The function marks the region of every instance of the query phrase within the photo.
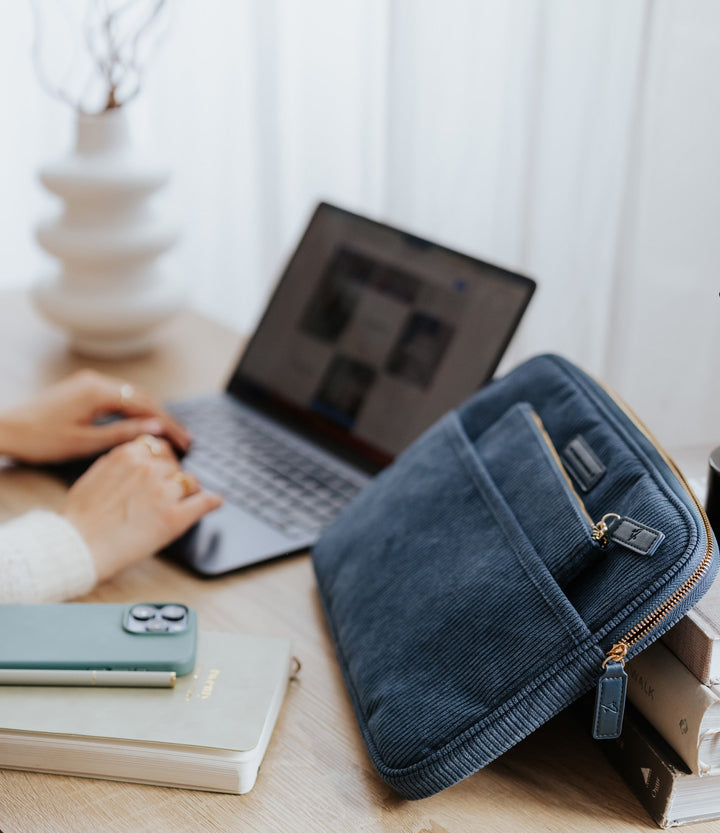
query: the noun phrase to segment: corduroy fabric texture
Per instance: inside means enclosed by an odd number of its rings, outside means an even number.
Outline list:
[[[698,508],[653,445],[602,388],[568,361],[546,355],[527,362],[444,417],[363,490],[325,532],[312,553],[321,597],[362,734],[378,773],[403,796],[414,799],[431,795],[486,765],[597,683],[606,649],[692,575],[711,545],[716,555],[694,592],[631,655],[668,629],[707,590],[717,570],[717,546],[708,540]],[[640,556],[612,542],[603,550],[591,539],[591,522],[608,513],[624,514],[666,534],[653,557]],[[608,471],[581,499],[568,481],[555,453],[580,433]]]

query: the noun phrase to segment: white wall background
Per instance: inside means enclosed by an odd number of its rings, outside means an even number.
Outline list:
[[[668,446],[720,442],[720,165],[720,4],[712,0],[228,0],[178,0],[171,29],[148,73],[144,91],[130,111],[138,138],[168,160],[176,173],[167,200],[181,216],[185,237],[170,259],[196,306],[245,330],[251,328],[283,263],[317,201],[322,197],[533,275],[541,286],[504,366],[541,351],[560,351],[613,384]],[[72,114],[40,90],[30,59],[33,24],[29,8],[17,2],[0,7],[0,72],[4,116],[0,128],[0,285],[28,285],[41,270],[51,268],[32,243],[32,224],[53,205],[34,182],[35,167],[71,142]]]

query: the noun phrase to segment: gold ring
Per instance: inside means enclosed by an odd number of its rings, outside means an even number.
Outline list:
[[[154,436],[150,434],[143,434],[137,437],[135,441],[144,445],[145,445],[153,456],[161,456],[163,452],[163,447],[160,441]]]
[[[190,475],[181,470],[174,473],[173,478],[176,481],[183,487],[183,497],[187,497],[193,493],[195,485]]]
[[[121,407],[126,407],[132,403],[133,398],[135,394],[135,390],[133,386],[128,383],[121,384],[119,396]]]

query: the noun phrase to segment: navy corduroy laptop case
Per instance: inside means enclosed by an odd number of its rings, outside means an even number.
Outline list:
[[[643,427],[602,387],[570,362],[555,356],[539,356],[491,384],[433,426],[362,491],[324,533],[312,553],[320,594],[362,734],[378,773],[403,796],[414,799],[431,795],[482,768],[591,688],[597,686],[595,736],[614,737],[620,730],[625,689],[624,661],[658,638],[706,592],[718,569],[717,548],[701,505]]]

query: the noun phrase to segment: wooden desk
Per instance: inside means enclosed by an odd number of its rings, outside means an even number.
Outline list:
[[[194,605],[202,628],[289,636],[303,665],[299,680],[292,683],[253,792],[242,797],[10,771],[0,771],[0,829],[5,833],[127,831],[131,833],[197,830],[290,833],[392,831],[399,833],[459,833],[509,831],[631,831],[656,829],[635,798],[605,760],[598,744],[588,738],[588,726],[580,725],[572,715],[561,715],[481,772],[437,796],[418,802],[404,802],[376,776],[360,739],[319,606],[309,557],[302,555],[259,566],[222,579],[202,580],[159,558],[137,566],[96,590],[87,600],[115,603],[167,597]],[[156,354],[134,362],[95,363],[79,360],[66,351],[63,340],[36,317],[24,295],[0,292],[0,407],[24,397],[81,366],[92,366],[143,385],[163,399],[219,389],[233,363],[241,340],[236,334],[193,313],[185,313],[169,329]],[[35,505],[57,506],[64,492],[59,485],[35,472],[17,469],[0,473],[0,521]],[[718,831],[717,824],[693,825],[693,833]]]

